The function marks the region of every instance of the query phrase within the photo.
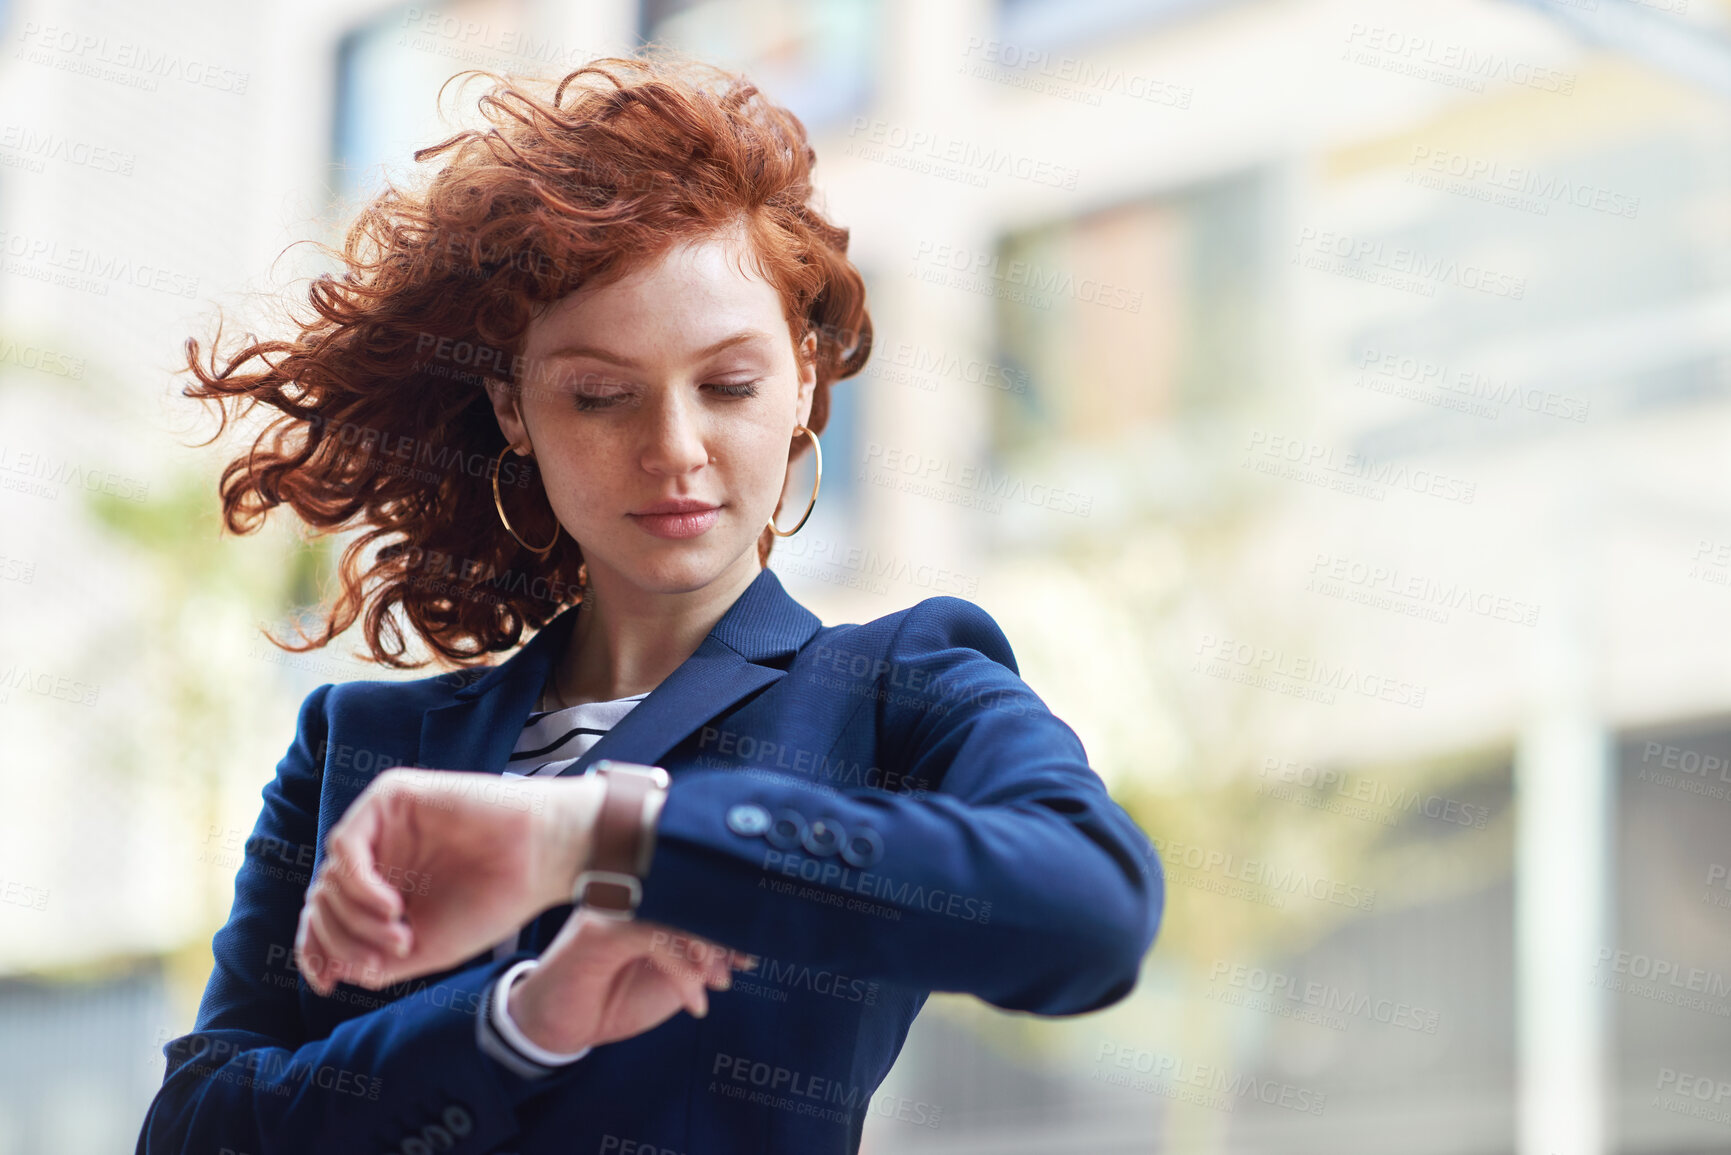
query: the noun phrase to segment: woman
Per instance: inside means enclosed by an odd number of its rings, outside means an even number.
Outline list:
[[[481,103],[492,125],[416,155],[451,154],[425,193],[385,193],[347,236],[348,276],[318,281],[298,340],[256,343],[206,370],[189,341],[190,395],[282,411],[222,479],[228,525],[244,533],[282,502],[315,527],[371,526],[342,559],[342,589],[318,645],[365,613],[366,639],[379,661],[405,666],[399,615],[444,659],[465,660],[527,643],[506,661],[415,681],[324,684],[308,695],[249,844],[194,1031],[167,1045],[168,1072],[142,1129],[140,1152],[851,1152],[912,1020],[931,990],[967,991],[999,1007],[1055,1016],[1105,1008],[1130,992],[1162,911],[1163,877],[1149,842],[1103,789],[1074,733],[1021,680],[1003,631],[976,605],[940,596],[862,625],[822,626],[764,566],[774,537],[797,531],[816,501],[829,387],[865,363],[871,327],[845,234],[812,207],[811,154],[801,124],[737,77],[696,66],[610,59],[572,73],[548,93],[502,81]],[[776,520],[796,458],[811,444],[819,474],[796,525]],[[893,1112],[932,1120],[941,1103]]]

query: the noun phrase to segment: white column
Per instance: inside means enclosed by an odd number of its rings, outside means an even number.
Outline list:
[[[1610,818],[1613,784],[1612,742],[1594,707],[1593,601],[1588,588],[1593,561],[1582,544],[1595,538],[1590,525],[1569,518],[1546,551],[1558,580],[1553,583],[1555,615],[1540,628],[1531,715],[1518,741],[1514,767],[1517,832],[1515,875],[1518,1140],[1519,1155],[1605,1155],[1609,1037],[1602,991],[1588,981],[1596,952],[1611,941],[1610,889],[1613,878]]]
[[[634,51],[637,29],[637,4],[634,0],[530,0],[529,19],[533,26],[550,37],[559,49],[562,67],[545,69],[549,72],[567,71],[596,56],[605,55],[629,55]],[[566,52],[579,54],[583,60],[565,60]]]

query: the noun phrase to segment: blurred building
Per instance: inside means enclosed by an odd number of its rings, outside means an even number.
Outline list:
[[[189,1025],[245,837],[303,695],[321,682],[379,675],[340,652],[284,659],[253,631],[317,596],[317,563],[286,538],[220,543],[198,518],[221,455],[181,444],[193,421],[172,374],[183,334],[209,334],[209,301],[263,328],[271,317],[246,295],[326,266],[297,239],[333,240],[358,203],[446,132],[434,95],[462,67],[554,73],[652,40],[743,69],[807,122],[830,214],[851,230],[878,329],[871,366],[836,390],[818,509],[771,564],[826,622],[862,620],[941,593],[979,601],[1006,627],[1028,681],[1082,737],[1097,768],[1160,844],[1171,905],[1137,995],[1102,1015],[1048,1022],[934,996],[874,1108],[867,1149],[882,1152],[1703,1153],[1731,1148],[1731,850],[1731,492],[1718,467],[1731,442],[1731,11],[1727,0],[642,0],[339,4],[188,4],[135,13],[90,3],[0,3],[0,245],[0,512],[0,784],[0,897],[0,1072],[0,1153],[99,1151],[130,1141],[161,1072],[160,1044]]]

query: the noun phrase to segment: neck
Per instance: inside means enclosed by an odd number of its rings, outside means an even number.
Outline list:
[[[555,668],[555,687],[564,706],[615,699],[650,691],[697,650],[716,623],[761,572],[754,547],[741,557],[741,561],[698,590],[669,594],[646,591],[590,562],[590,579],[595,604],[580,606],[576,623]]]

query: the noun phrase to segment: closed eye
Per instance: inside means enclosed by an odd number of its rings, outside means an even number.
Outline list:
[[[711,387],[717,390],[720,394],[730,397],[748,397],[758,395],[757,381],[732,384],[714,383]]]
[[[622,398],[624,394],[587,394],[579,392],[573,394],[572,398],[574,407],[580,411],[592,411],[610,407]]]
[[[612,393],[589,393],[578,391],[572,394],[572,405],[579,411],[595,411],[610,408],[631,396],[630,392]],[[758,380],[748,382],[732,383],[708,383],[706,387],[714,390],[717,395],[732,399],[741,399],[755,396],[759,393]]]

